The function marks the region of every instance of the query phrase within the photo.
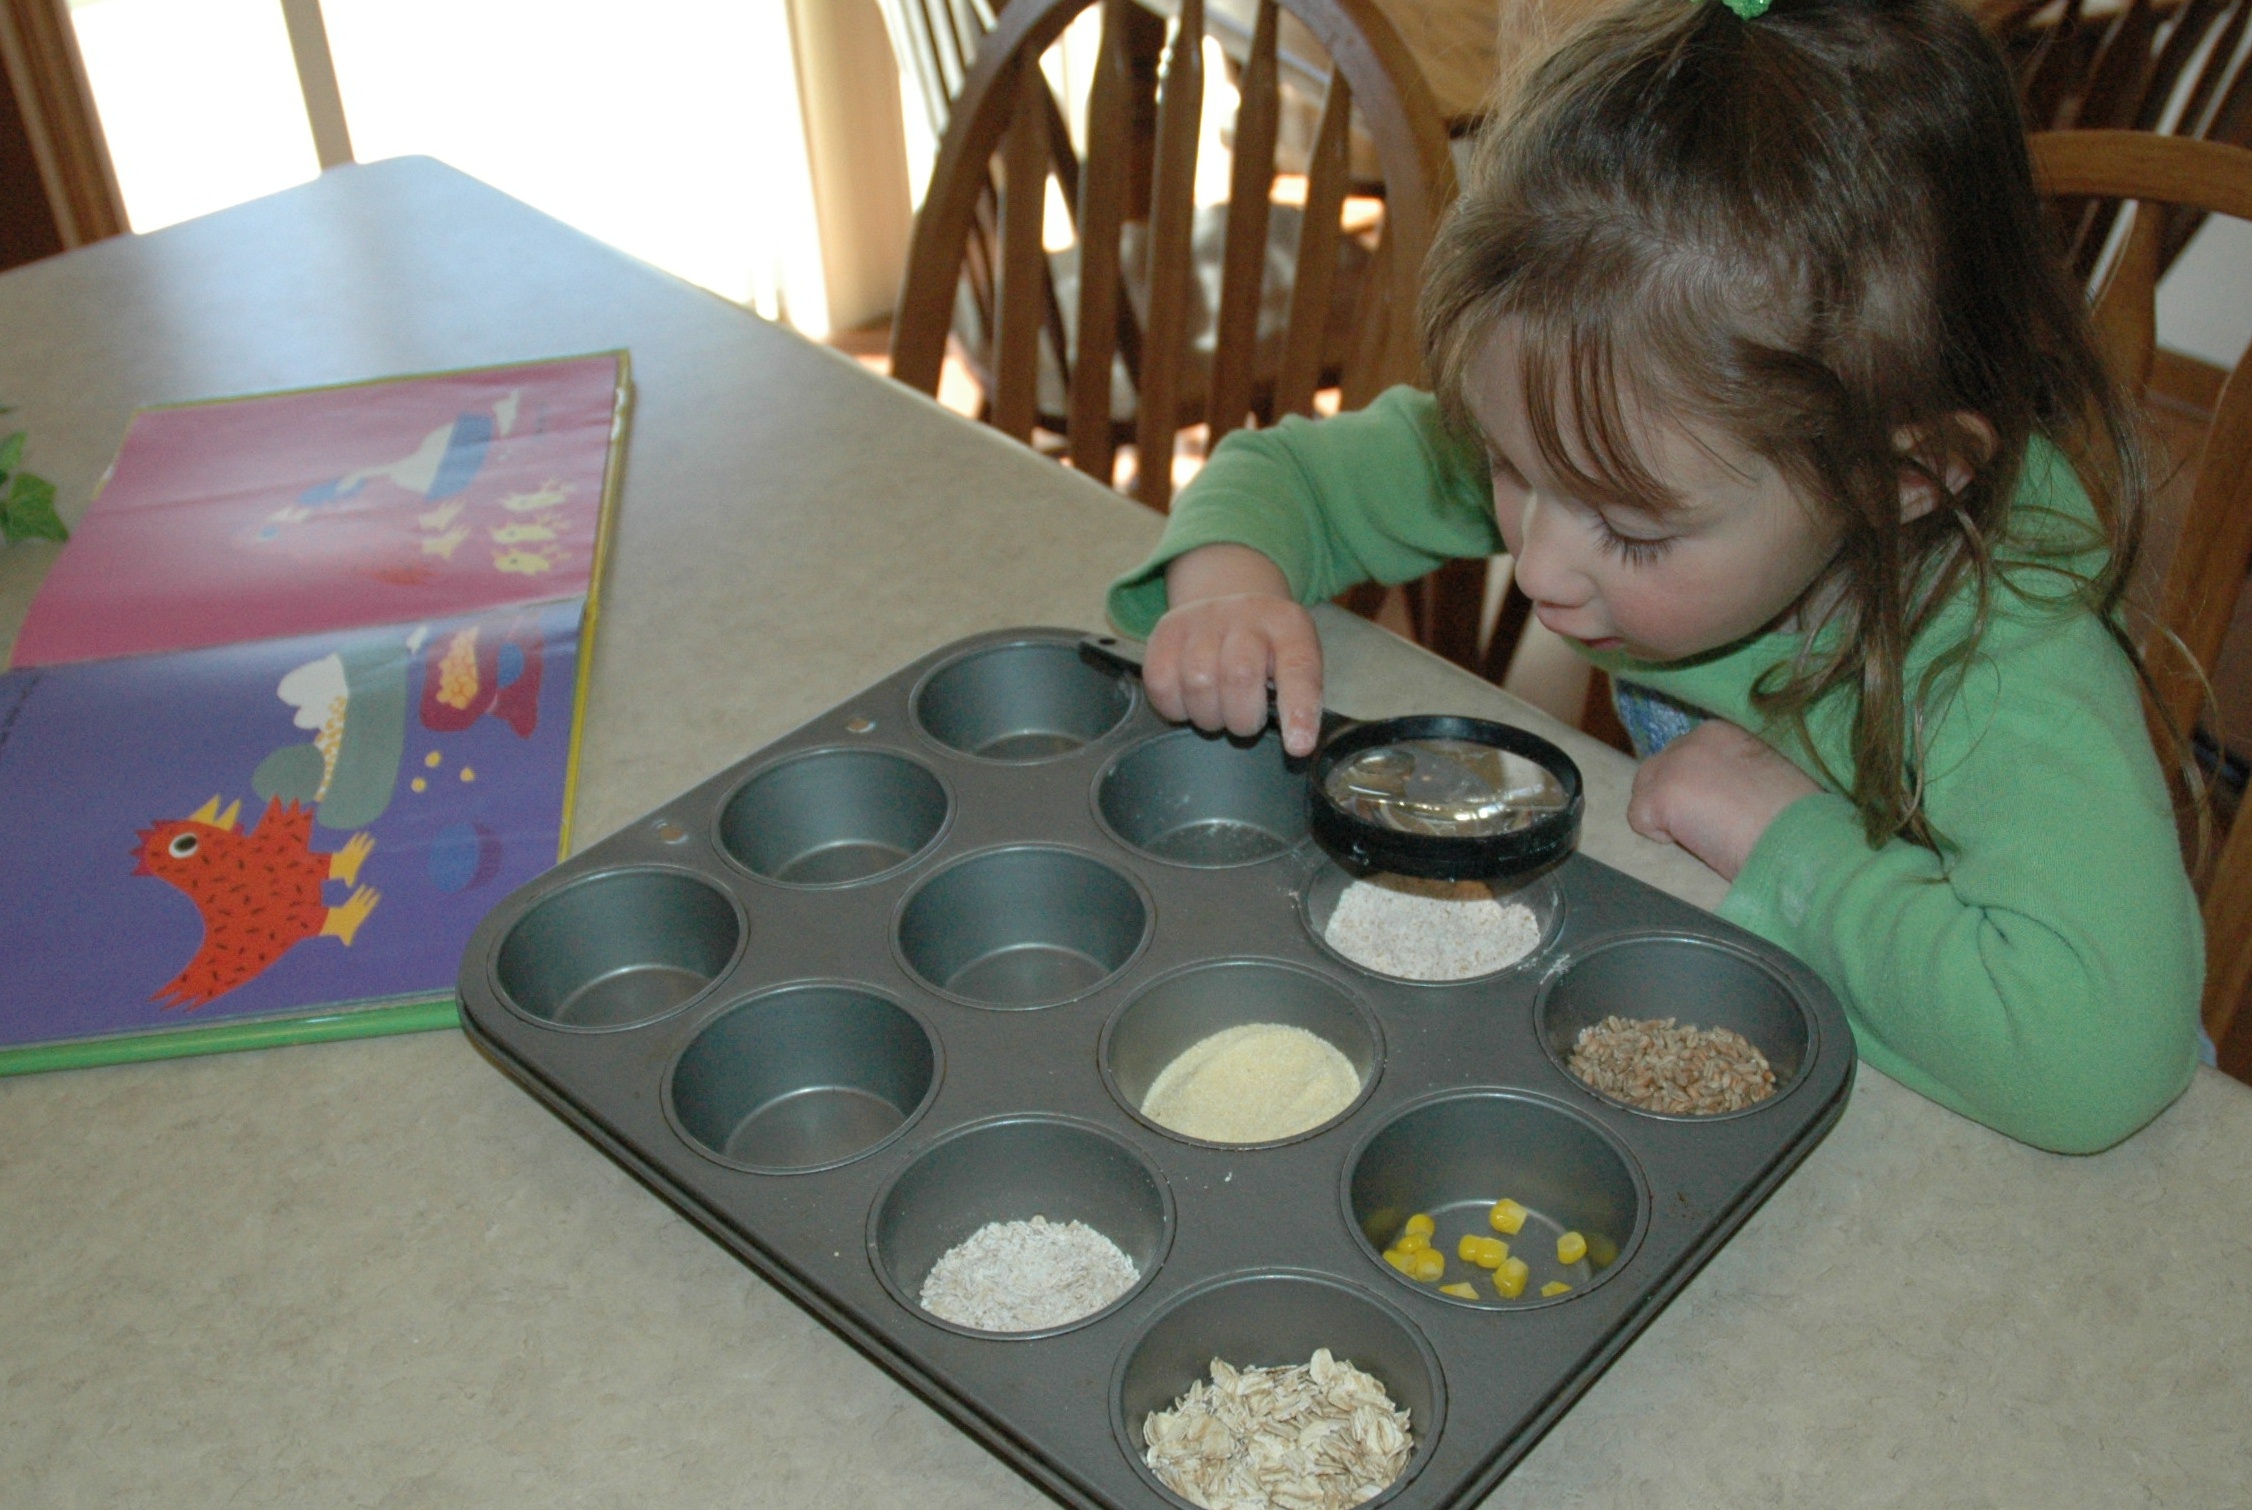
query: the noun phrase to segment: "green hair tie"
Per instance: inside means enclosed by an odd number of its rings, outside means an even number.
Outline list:
[[[1774,0],[1722,0],[1726,7],[1744,21],[1751,21],[1767,12]]]

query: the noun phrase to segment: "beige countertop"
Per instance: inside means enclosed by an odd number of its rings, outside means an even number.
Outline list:
[[[633,1182],[448,1032],[0,1080],[0,1501],[10,1505],[1041,1505],[1043,1496]],[[0,396],[32,434],[30,461],[80,510],[135,404],[629,345],[639,401],[589,711],[579,839],[588,843],[940,642],[1008,623],[1097,624],[1103,584],[1156,537],[1153,516],[843,361],[563,229],[445,169],[414,161],[343,170],[272,200],[0,276]],[[2252,1156],[2252,1092],[2207,1071],[2152,1128],[2104,1156],[2071,1160],[2016,1146],[1865,1070],[1838,1129],[1487,1501],[1490,1506],[2240,1505],[2252,1480]],[[1345,712],[1508,711],[1568,744],[1589,776],[1587,852],[1706,905],[1722,887],[1696,862],[1624,831],[1628,762],[1360,622],[1325,613],[1334,700]],[[0,551],[0,627],[12,634],[51,548]]]

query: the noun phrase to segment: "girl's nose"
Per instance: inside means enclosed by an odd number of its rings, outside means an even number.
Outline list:
[[[1513,576],[1518,589],[1534,602],[1568,609],[1580,607],[1591,599],[1595,590],[1574,547],[1574,523],[1555,505],[1529,498],[1522,511],[1519,547],[1513,563]]]

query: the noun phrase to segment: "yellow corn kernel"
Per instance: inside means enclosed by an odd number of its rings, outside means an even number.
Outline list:
[[[1481,1239],[1475,1234],[1465,1234],[1459,1239],[1456,1250],[1457,1257],[1466,1262],[1475,1262]]]
[[[1405,1224],[1404,1230],[1408,1233],[1427,1239],[1435,1233],[1435,1220],[1427,1214],[1418,1213],[1410,1216]]]
[[[1394,1245],[1401,1252],[1410,1254],[1426,1251],[1429,1246],[1427,1238],[1424,1234],[1411,1230],[1401,1233]]]
[[[1562,1233],[1557,1242],[1557,1255],[1559,1263],[1567,1266],[1578,1263],[1586,1257],[1588,1249],[1587,1241],[1582,1234],[1575,1230]]]
[[[1472,1301],[1477,1298],[1477,1291],[1469,1282],[1456,1282],[1440,1286],[1440,1293]]]
[[[1386,1262],[1403,1274],[1413,1279],[1415,1267],[1413,1255],[1395,1247],[1384,1252],[1382,1256]]]
[[[1570,1292],[1573,1287],[1569,1284],[1559,1281],[1551,1281],[1543,1284],[1540,1293],[1543,1298],[1550,1298]]]
[[[1529,1278],[1529,1266],[1524,1259],[1510,1257],[1498,1266],[1494,1274],[1495,1288],[1503,1299],[1518,1299],[1523,1293]]]
[[[1476,1252],[1471,1255],[1472,1261],[1486,1269],[1496,1269],[1510,1257],[1510,1246],[1500,1238],[1482,1237],[1477,1239]]]
[[[1413,1277],[1419,1281],[1428,1283],[1437,1281],[1445,1273],[1445,1260],[1442,1254],[1427,1248],[1412,1255],[1410,1260],[1414,1263]]]
[[[1496,1203],[1490,1210],[1488,1219],[1491,1226],[1499,1232],[1514,1236],[1521,1230],[1528,1214],[1527,1209],[1512,1199],[1504,1199]]]

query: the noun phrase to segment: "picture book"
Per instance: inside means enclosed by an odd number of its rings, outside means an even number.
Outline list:
[[[135,412],[110,471],[42,587],[16,641],[11,665],[23,669],[415,621],[588,593],[596,577],[598,540],[625,414],[626,362],[622,352],[146,409]]]
[[[199,649],[18,670],[0,677],[0,947],[8,961],[0,1008],[0,1073],[453,1023],[453,979],[469,935],[491,904],[558,860],[564,848],[587,599],[577,597]]]
[[[131,417],[112,466],[31,605],[0,693],[0,1074],[455,1025],[454,980],[468,936],[493,904],[567,851],[580,712],[630,400],[624,351],[141,409]]]

